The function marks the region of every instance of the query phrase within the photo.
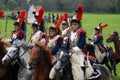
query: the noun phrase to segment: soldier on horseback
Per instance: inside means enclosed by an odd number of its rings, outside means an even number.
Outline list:
[[[102,54],[101,56],[103,57],[103,60],[106,56],[107,50],[105,45],[103,44],[103,40],[102,29],[100,27],[101,27],[101,23],[98,25],[100,26],[95,28],[94,29],[94,34],[92,40],[91,38],[87,39],[93,42],[90,44],[96,45],[97,45],[97,46]]]
[[[39,25],[37,23],[33,23],[32,26],[33,32],[30,37],[30,41],[28,41],[32,43],[40,41],[41,42],[44,44],[46,44],[46,39],[45,41],[46,37],[46,34],[39,30]]]
[[[24,32],[25,31],[21,30],[21,26],[19,22],[16,22],[12,25],[14,25],[14,30],[12,31],[11,38],[11,43],[17,39],[21,40],[24,39]]]
[[[57,32],[58,30],[57,31],[56,27],[51,26],[49,29],[49,35],[46,42],[47,42],[47,46],[51,51],[53,55],[55,55],[63,43],[63,37],[62,37],[56,33],[59,33]]]

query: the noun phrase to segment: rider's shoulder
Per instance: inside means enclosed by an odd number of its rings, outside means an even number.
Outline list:
[[[86,30],[82,29],[80,29],[79,28],[78,33],[87,34]]]
[[[98,38],[102,38],[104,36],[102,34],[98,34],[97,36]]]

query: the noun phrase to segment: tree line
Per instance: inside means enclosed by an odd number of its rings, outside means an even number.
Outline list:
[[[43,8],[47,11],[62,11],[73,12],[76,7],[78,4],[82,4],[84,7],[85,12],[94,13],[120,13],[120,0],[31,0],[31,2],[30,3],[35,5],[42,6],[43,6]],[[0,0],[0,9],[5,10],[19,10],[24,9],[26,8],[27,0]]]

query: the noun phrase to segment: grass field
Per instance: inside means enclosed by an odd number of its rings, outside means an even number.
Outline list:
[[[83,17],[82,22],[82,26],[87,32],[87,38],[90,37],[93,32],[95,27],[97,27],[100,22],[104,23],[102,24],[108,23],[108,27],[107,27],[103,29],[104,43],[107,45],[112,46],[113,49],[114,47],[113,43],[107,44],[105,41],[109,35],[110,34],[114,31],[116,31],[120,33],[120,14],[84,14]],[[5,19],[1,20],[0,21],[0,33],[4,35],[5,35],[6,32],[6,37],[4,38],[10,38],[11,31],[13,30],[13,25],[14,21],[9,19],[8,20],[7,30],[5,33],[6,20]],[[113,76],[114,78],[114,80],[120,80],[120,64],[117,65],[117,70],[118,74],[117,76]],[[32,32],[31,25],[27,25],[27,40],[28,40],[31,33]],[[46,25],[46,27],[48,27],[51,25]]]

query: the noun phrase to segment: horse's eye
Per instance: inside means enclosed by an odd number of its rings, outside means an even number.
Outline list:
[[[14,50],[13,52],[15,53],[17,51]]]

